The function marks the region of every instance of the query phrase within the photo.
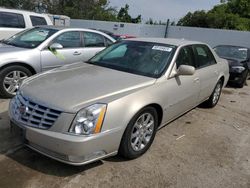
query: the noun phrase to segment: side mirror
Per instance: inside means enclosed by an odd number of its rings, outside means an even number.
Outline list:
[[[63,49],[63,46],[61,44],[57,43],[54,43],[50,45],[49,48],[49,49],[54,50]]]
[[[195,68],[193,66],[185,65],[180,65],[180,66],[177,71],[177,75],[176,73],[177,76],[184,75],[193,75],[195,72]]]

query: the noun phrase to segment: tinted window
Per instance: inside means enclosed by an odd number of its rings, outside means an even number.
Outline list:
[[[102,35],[96,33],[88,32],[84,32],[84,41],[85,47],[105,47],[105,43],[104,38]]]
[[[136,74],[157,78],[161,76],[168,66],[172,59],[176,49],[176,46],[148,42],[130,41],[122,41],[112,45],[99,53],[89,61],[89,63],[110,68],[113,69],[131,73]]]
[[[24,20],[23,15],[14,13],[2,12],[0,12],[0,27],[4,27],[17,28],[25,28],[25,24]]]
[[[178,55],[176,62],[177,68],[181,65],[187,65],[191,66],[196,67],[194,59],[194,56],[193,51],[191,46],[187,46],[182,48],[181,48]]]
[[[248,56],[248,48],[243,47],[231,46],[218,46],[214,48],[215,52],[221,57],[228,58],[244,60],[247,60]]]
[[[47,25],[47,23],[45,19],[46,18],[35,16],[30,16],[31,21],[33,26],[42,25]]]
[[[105,38],[106,40],[106,46],[109,46],[114,43],[110,40],[111,39]]]
[[[71,32],[66,32],[60,35],[55,39],[54,39],[53,43],[57,43],[61,44],[64,48],[68,48],[81,47],[81,36],[80,32],[76,31],[69,31]]]
[[[212,53],[208,47],[204,45],[194,45],[194,51],[197,64],[197,67],[200,68],[208,66],[216,63],[216,62]]]

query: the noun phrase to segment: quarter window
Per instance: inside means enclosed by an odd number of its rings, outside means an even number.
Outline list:
[[[23,15],[14,13],[4,12],[0,12],[0,27],[18,28],[25,28],[25,24],[24,20]]]
[[[176,62],[177,67],[178,69],[180,65],[187,65],[191,66],[196,67],[195,64],[194,58],[193,51],[191,46],[188,46],[181,48],[178,55]]]
[[[214,64],[216,64],[216,62],[212,53],[207,46],[203,45],[195,45],[194,47],[194,51],[197,64],[197,67],[200,68],[208,66]]]
[[[106,38],[105,37],[106,41],[106,46],[109,46],[113,44],[113,43],[110,39]]]
[[[47,23],[45,19],[46,18],[35,16],[30,16],[31,21],[33,26],[42,25],[47,25]]]
[[[54,43],[58,43],[62,45],[64,49],[65,48],[68,48],[81,47],[81,37],[80,32],[76,31],[69,31],[71,32],[66,32],[58,36],[53,42]]]
[[[105,43],[104,38],[103,36],[97,33],[89,32],[84,32],[84,41],[85,47],[105,47]]]

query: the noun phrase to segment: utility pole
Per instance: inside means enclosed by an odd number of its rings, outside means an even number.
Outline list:
[[[165,33],[164,38],[167,38],[168,33],[168,29],[170,20],[168,18],[166,25]]]

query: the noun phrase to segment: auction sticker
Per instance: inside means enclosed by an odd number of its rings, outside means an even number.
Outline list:
[[[153,48],[151,49],[155,50],[164,51],[171,52],[172,50],[172,48],[163,46],[153,46]]]

